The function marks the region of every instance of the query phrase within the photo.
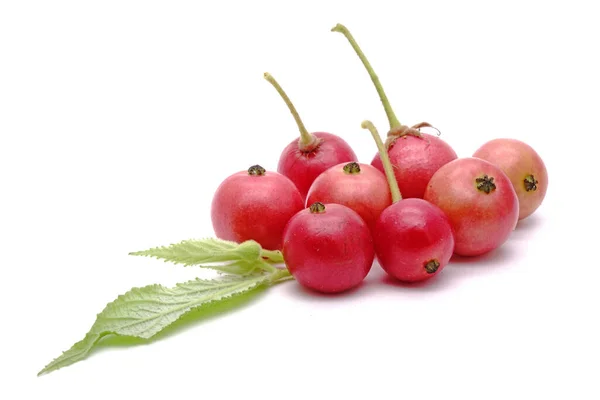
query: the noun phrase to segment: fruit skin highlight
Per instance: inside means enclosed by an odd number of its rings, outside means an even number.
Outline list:
[[[301,194],[291,180],[277,172],[267,171],[259,165],[254,165],[247,170],[233,174],[224,180],[217,189],[214,195],[211,206],[211,219],[216,236],[220,239],[234,241],[239,243],[252,239],[259,243],[264,249],[273,250],[281,250],[283,243],[283,233],[285,226],[292,216],[305,207]]]
[[[271,74],[264,72],[264,77],[276,90],[285,102],[299,129],[300,137],[289,143],[281,153],[278,163],[277,171],[291,180],[299,190],[304,200],[310,187],[315,179],[323,172],[334,165],[345,162],[358,161],[357,156],[348,143],[339,136],[325,132],[308,132],[295,107],[283,89]]]
[[[517,196],[510,180],[498,167],[484,160],[476,158],[461,158],[444,165],[434,175],[428,185],[425,194],[424,199],[439,207],[446,215],[451,223],[454,234],[455,246],[454,253],[463,256],[475,256],[483,254],[497,248],[505,242],[516,226],[519,212],[519,204]]]
[[[507,138],[500,138],[489,141],[476,150],[473,156],[487,161],[499,167],[509,178],[516,192],[519,202],[519,220],[526,218],[535,212],[544,200],[548,185],[548,175],[546,167],[541,157],[531,146],[519,140]]]
[[[317,202],[296,214],[289,222],[285,228],[283,241],[283,254],[287,268],[294,278],[303,286],[322,293],[339,293],[356,287],[364,280],[371,268],[374,258],[374,251],[373,242],[369,228],[362,218],[355,212],[346,206],[335,204],[324,204]]]
[[[450,145],[436,136],[421,132],[420,129],[426,127],[433,128],[429,123],[423,122],[410,127],[400,123],[374,70],[349,30],[343,24],[338,24],[330,30],[344,35],[365,67],[374,85],[389,121],[390,129],[387,135],[386,148],[391,162],[394,168],[395,177],[404,198],[423,198],[426,187],[433,174],[442,166],[451,161],[457,159],[457,155]],[[370,163],[384,173],[380,155],[376,154]]]
[[[364,121],[361,126],[370,131],[383,158],[383,165],[392,196],[393,203],[382,212],[376,222],[373,232],[373,237],[377,259],[382,268],[392,277],[403,282],[414,282],[427,280],[440,273],[449,262],[454,250],[454,239],[452,229],[449,221],[445,214],[436,206],[422,199],[417,198],[403,199],[394,175],[388,155],[376,129],[370,121]]]
[[[392,203],[391,193],[385,175],[371,165],[353,162],[339,164],[330,168],[317,177],[309,189],[306,204],[310,205],[316,202],[342,204],[357,212],[372,230],[382,211]]]

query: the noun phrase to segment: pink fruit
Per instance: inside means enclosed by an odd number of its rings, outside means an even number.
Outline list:
[[[247,240],[256,240],[264,249],[275,250],[282,250],[283,230],[291,217],[304,208],[302,197],[293,183],[286,177],[276,172],[267,171],[259,165],[255,165],[244,171],[233,174],[224,180],[217,189],[212,200],[211,213],[211,219],[216,236],[220,239],[234,241],[240,243]]]
[[[491,140],[480,147],[472,156],[478,158],[488,161],[499,167],[508,177],[512,183],[517,195],[519,202],[519,219],[524,219],[533,213],[541,204],[546,194],[548,185],[548,175],[544,162],[536,151],[529,145],[521,141],[514,139],[506,139],[505,138]]]
[[[278,164],[278,172],[288,177],[297,187],[304,200],[313,181],[325,170],[340,163],[358,161],[357,156],[347,142],[337,135],[325,132],[319,132],[309,133],[305,127],[290,99],[277,82],[269,73],[264,73],[265,79],[271,83],[286,103],[298,126],[300,133],[300,138],[293,141],[282,151]]]
[[[441,208],[449,219],[454,232],[455,244],[455,253],[464,256],[474,256],[483,254],[497,248],[505,242],[515,227],[518,219],[519,205],[516,193],[508,177],[496,166],[486,161],[476,158],[461,158],[446,164],[435,173],[428,185],[424,199]]]
[[[385,175],[371,165],[352,162],[339,164],[330,168],[317,177],[311,186],[307,196],[307,205],[317,202],[326,203],[334,203],[347,206],[359,214],[372,230],[377,219],[383,210],[391,204],[391,193]]]
[[[374,248],[369,228],[358,214],[346,206],[335,204],[324,204],[317,202],[296,214],[289,222],[284,230],[283,254],[287,268],[294,278],[302,285],[313,290],[325,293],[336,293],[348,290],[358,286],[370,271],[374,258]]]
[[[433,175],[440,167],[457,158],[456,152],[444,141],[435,136],[419,132],[421,127],[432,127],[429,123],[423,122],[410,127],[400,123],[393,110],[378,78],[366,57],[349,31],[345,26],[338,24],[331,30],[341,33],[346,37],[365,67],[377,91],[389,121],[390,127],[387,137],[386,146],[400,190],[404,198],[423,197],[427,184]],[[375,167],[384,172],[380,156],[376,154],[371,163]]]
[[[364,120],[362,127],[370,130],[382,157],[383,163],[392,196],[393,204],[386,208],[380,215],[373,230],[373,237],[377,259],[382,268],[391,276],[401,281],[408,282],[424,281],[440,273],[449,262],[454,250],[454,239],[449,220],[438,207],[422,199],[402,199],[390,162],[380,137],[372,123]]]

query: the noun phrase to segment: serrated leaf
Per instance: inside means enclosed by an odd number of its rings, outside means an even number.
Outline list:
[[[234,242],[211,238],[199,240],[185,240],[178,243],[130,253],[130,255],[152,257],[187,266],[193,265],[210,268],[230,273],[245,275],[257,271],[267,270],[272,271],[273,269],[267,264],[261,263],[257,268],[257,261],[262,261],[262,248],[258,242],[252,240],[246,241],[240,244]]]
[[[254,275],[246,277],[240,276],[225,276],[220,279],[212,280],[205,280],[197,279],[179,284],[172,288],[168,288],[161,285],[151,285],[140,288],[134,288],[107,305],[103,311],[98,315],[95,322],[83,340],[78,342],[40,371],[38,375],[50,372],[84,359],[102,337],[111,334],[149,339],[187,313],[207,304],[224,300],[232,296],[255,289],[264,284],[288,276],[287,271],[279,271],[271,274]]]

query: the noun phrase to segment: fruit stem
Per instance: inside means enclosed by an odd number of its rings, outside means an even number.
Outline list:
[[[311,151],[315,147],[318,142],[318,138],[308,132],[299,115],[295,107],[285,92],[279,84],[271,74],[265,71],[264,77],[277,91],[284,101],[288,107],[297,124],[300,134],[299,145],[301,150],[306,151]]]
[[[383,166],[390,188],[393,203],[400,201],[402,198],[399,188],[398,183],[395,177],[392,165],[390,161],[388,153],[385,147],[377,130],[371,121],[366,120],[362,122],[361,127],[364,129],[368,129],[376,143]]]
[[[333,32],[338,32],[343,34],[349,42],[364,65],[376,89],[382,103],[390,125],[390,130],[400,127],[401,125],[394,112],[386,95],[377,75],[375,74],[374,70],[350,32],[343,24],[338,24],[330,30]]]

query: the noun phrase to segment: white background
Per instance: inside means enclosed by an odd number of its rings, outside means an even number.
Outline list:
[[[0,397],[4,399],[210,398],[317,399],[323,398],[598,399],[599,341],[598,189],[599,29],[593,1],[405,2],[131,1],[4,1],[0,7],[0,240],[1,260]],[[168,285],[211,273],[126,255],[132,251],[213,234],[208,213],[213,191],[226,176],[256,163],[274,170],[281,149],[298,135],[293,119],[272,87],[261,76],[271,71],[294,101],[309,130],[324,130],[344,136],[364,162],[370,162],[376,148],[359,123],[369,117],[385,132],[387,120],[365,70],[342,35],[328,31],[339,21],[348,25],[375,68],[402,123],[432,122],[461,156],[468,156],[487,140],[498,137],[521,138],[539,151],[548,166],[550,185],[545,202],[535,215],[522,222],[504,247],[481,258],[454,262],[429,284],[410,287],[390,283],[376,264],[361,289],[337,297],[314,296],[291,281],[261,293],[248,306],[190,325],[147,345],[102,347],[81,362],[37,379],[36,372],[85,334],[105,304],[132,287],[156,283]]]

